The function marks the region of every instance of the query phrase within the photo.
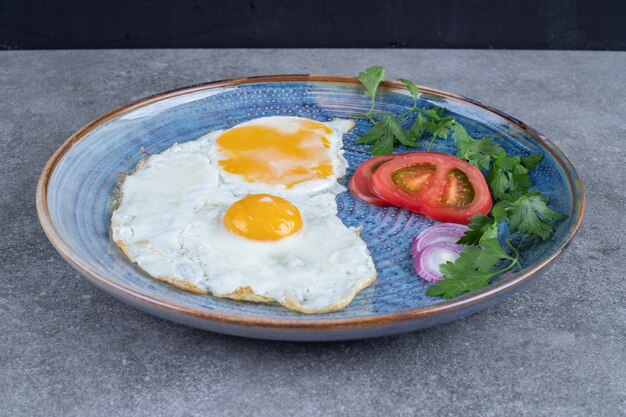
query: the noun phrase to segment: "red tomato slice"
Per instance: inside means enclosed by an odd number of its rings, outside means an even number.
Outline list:
[[[398,154],[391,160],[384,163],[373,174],[371,180],[371,189],[376,195],[392,204],[426,216],[436,221],[466,224],[470,223],[469,218],[479,213],[487,215],[492,207],[492,199],[483,174],[472,165],[449,154],[434,152],[412,152],[404,154]]]
[[[392,206],[391,204],[374,194],[371,189],[371,179],[375,171],[384,163],[394,158],[397,155],[383,155],[381,156],[373,157],[362,163],[356,170],[349,183],[349,188],[356,197],[372,205],[383,207]]]

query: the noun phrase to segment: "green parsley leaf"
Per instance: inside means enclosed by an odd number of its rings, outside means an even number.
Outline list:
[[[399,79],[399,81],[403,83],[411,94],[413,98],[415,103],[420,93],[420,91],[418,87],[412,81],[405,79]]]
[[[433,137],[437,138],[446,139],[449,134],[451,126],[456,123],[452,117],[440,118],[442,119],[434,120],[428,127]]]
[[[434,119],[425,116],[425,112],[421,111],[418,111],[418,115],[412,126],[410,130],[417,136],[421,137],[424,133],[434,131],[434,124],[440,119]]]
[[[493,221],[484,231],[483,236],[479,239],[479,244],[483,245],[485,241],[493,239],[496,240],[498,239],[498,223],[497,221]]]
[[[437,120],[440,118],[444,111],[444,109],[442,108],[430,108],[432,109],[424,110],[422,111],[429,116],[431,118]]]
[[[409,130],[410,133],[413,137],[415,142],[419,141],[423,136],[426,131],[426,125],[429,119],[423,116],[422,112],[419,112],[415,121],[412,126]]]
[[[497,203],[492,207],[491,214],[496,222],[505,222],[508,218],[507,214],[507,210],[510,205],[510,201],[503,200]]]
[[[464,251],[455,262],[447,262],[439,266],[446,279],[468,279],[485,277],[487,275],[491,272],[491,268],[497,263],[497,259],[491,264],[491,258],[488,257],[483,260],[481,256],[483,250],[477,246],[467,246]]]
[[[543,160],[544,156],[542,153],[535,153],[521,159],[521,162],[524,167],[529,171],[533,169]]]
[[[471,141],[472,139],[465,128],[459,123],[457,123],[451,128],[452,132],[452,137],[454,141],[458,144],[458,143],[467,142]]]
[[[452,126],[456,123],[452,117],[447,117],[443,118],[435,119],[426,124],[426,130],[430,133],[432,137],[427,150],[431,150],[432,147],[436,139],[440,138],[445,140],[448,136],[450,131],[451,126]]]
[[[493,197],[500,200],[509,188],[509,179],[506,172],[503,170],[494,166],[491,170],[487,178],[488,185]]]
[[[455,121],[451,128],[453,141],[454,139],[457,144],[458,151],[456,156],[467,161],[482,171],[488,170],[493,158],[501,152],[504,152],[501,146],[493,143],[493,138],[473,139],[462,125]]]
[[[500,259],[512,259],[501,247],[497,239],[487,239],[481,242],[481,247],[475,246],[467,246],[465,250],[454,263],[447,262],[439,267],[445,278],[453,278],[458,279],[471,278],[477,273],[490,273]]]
[[[479,271],[490,271],[500,259],[508,259],[513,260],[513,258],[506,253],[496,238],[492,238],[490,239],[481,239],[480,245],[482,247],[479,260],[477,262],[477,267]]]
[[[498,144],[494,144],[492,138],[485,138],[481,139],[459,142],[457,146],[458,151],[456,156],[465,160],[479,169],[485,171],[488,169],[493,158],[502,148]]]
[[[387,115],[374,124],[374,126],[367,131],[357,141],[358,144],[372,143],[369,151],[375,156],[387,154],[392,154],[396,140],[397,141],[407,146],[415,146],[415,142],[412,136],[408,135],[391,116]]]
[[[493,219],[479,213],[480,214],[475,215],[470,218],[471,223],[468,225],[468,229],[459,240],[457,244],[472,245],[490,239],[497,239],[497,222]]]
[[[514,200],[527,193],[528,190],[532,184],[528,173],[528,169],[523,165],[520,157],[516,156],[508,156],[503,150],[494,158],[494,163],[490,172],[486,179],[492,193],[493,197],[497,200],[507,199]],[[507,198],[506,194],[511,194]]]
[[[375,156],[384,155],[393,153],[393,149],[394,145],[393,136],[385,135],[369,148],[369,151]]]
[[[447,299],[453,298],[467,292],[471,292],[479,290],[487,286],[491,278],[491,274],[482,274],[482,276],[477,276],[467,279],[445,279],[436,283],[436,284],[427,289],[426,294],[430,296],[438,296]]]
[[[418,141],[418,140],[413,134],[410,129],[408,130],[404,130],[404,133],[408,140],[408,142],[404,143],[405,146],[415,148],[419,146]]]
[[[539,236],[541,239],[546,240],[552,235],[553,229],[549,222],[551,220],[567,217],[547,207],[547,200],[542,197],[539,191],[534,191],[522,196],[514,202],[510,203],[506,211],[509,223],[509,229],[512,234],[518,231],[524,234]]]
[[[364,71],[358,74],[358,79],[361,84],[363,84],[367,92],[367,96],[373,99],[380,84],[385,80],[386,72],[384,68],[380,66],[374,66],[368,68]]]
[[[400,127],[396,120],[395,120],[389,116],[387,116],[388,121],[387,122],[389,125],[389,129],[394,138],[398,140],[402,144],[408,146],[415,146],[415,142],[406,134],[405,130]]]
[[[373,142],[379,140],[385,133],[385,125],[384,121],[379,121],[381,122],[376,123],[361,136],[357,139],[356,144],[365,144]]]

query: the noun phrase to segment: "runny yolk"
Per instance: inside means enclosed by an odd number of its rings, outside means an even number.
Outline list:
[[[227,210],[224,217],[224,225],[233,234],[249,239],[263,241],[275,241],[283,239],[298,233],[302,229],[303,222],[298,208],[286,199],[268,194],[250,194],[234,203]]]
[[[221,135],[216,141],[219,151],[226,157],[219,161],[221,168],[228,173],[239,175],[249,182],[255,182],[273,185],[283,185],[289,188],[299,183],[313,179],[330,177],[334,173],[331,156],[329,151],[330,143],[327,137],[333,130],[321,123],[309,120],[303,120],[290,123],[284,127],[250,125],[232,128]]]

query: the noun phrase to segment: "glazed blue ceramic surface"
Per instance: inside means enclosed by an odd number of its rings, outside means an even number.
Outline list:
[[[348,226],[363,226],[362,237],[368,245],[378,272],[375,283],[361,292],[348,307],[338,312],[320,315],[305,315],[274,305],[247,303],[188,293],[152,279],[133,265],[111,241],[109,230],[112,207],[112,196],[121,176],[132,169],[145,155],[158,153],[177,143],[194,140],[211,130],[224,129],[254,118],[275,115],[295,115],[322,121],[351,116],[368,108],[369,100],[360,86],[352,81],[328,81],[302,77],[277,77],[276,81],[248,79],[244,81],[192,87],[130,105],[100,119],[77,133],[51,160],[41,179],[38,206],[44,228],[59,251],[76,267],[96,284],[121,299],[151,313],[196,327],[243,336],[295,340],[327,340],[371,337],[428,327],[477,311],[495,302],[539,273],[561,252],[574,235],[582,217],[584,197],[578,176],[565,157],[537,133],[523,124],[467,99],[426,89],[418,104],[423,108],[438,106],[462,123],[475,138],[492,137],[511,155],[526,156],[537,151],[546,157],[531,174],[534,186],[548,198],[550,207],[569,216],[556,224],[554,236],[547,241],[514,238],[521,253],[522,270],[496,281],[485,291],[451,300],[429,297],[425,293],[430,284],[416,276],[408,250],[414,237],[433,221],[398,208],[380,208],[361,202],[346,191],[337,197],[340,218]],[[343,137],[350,170],[341,183],[345,185],[357,166],[371,156],[362,145],[355,145],[355,139],[371,126],[367,121],[357,120],[356,128]],[[383,89],[376,108],[398,114],[412,106],[412,99],[406,91],[391,85]],[[436,141],[433,150],[455,154],[454,142]]]

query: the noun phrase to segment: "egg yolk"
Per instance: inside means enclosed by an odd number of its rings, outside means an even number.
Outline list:
[[[277,241],[293,235],[301,230],[303,223],[301,215],[297,207],[287,200],[283,198],[266,194],[250,194],[234,203],[227,210],[224,217],[224,225],[233,234],[250,239],[264,241]]]
[[[325,178],[333,175],[334,171],[330,151],[330,142],[326,136],[334,131],[322,123],[309,120],[299,120],[283,126],[251,125],[232,128],[221,135],[216,142],[221,154],[226,157],[218,162],[225,172],[242,176],[247,182],[256,182],[273,185],[283,185],[289,188],[299,183],[318,178]]]

